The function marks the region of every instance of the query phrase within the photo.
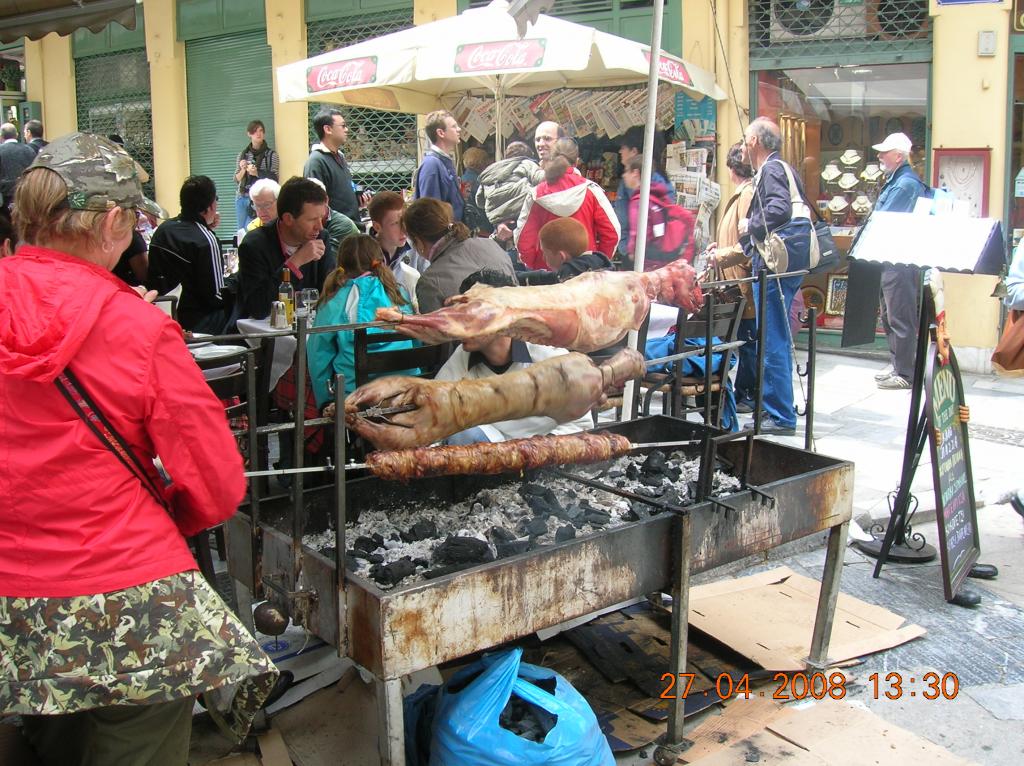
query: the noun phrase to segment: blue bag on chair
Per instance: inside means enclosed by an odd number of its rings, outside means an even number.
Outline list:
[[[455,674],[440,691],[435,716],[429,766],[614,766],[614,756],[589,704],[563,677],[553,671],[521,662],[522,649],[516,649],[488,656]],[[513,695],[558,719],[541,742],[534,742],[500,726],[499,717]],[[555,682],[555,693],[551,694],[530,681]]]

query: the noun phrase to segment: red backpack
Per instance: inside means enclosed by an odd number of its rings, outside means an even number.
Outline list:
[[[645,270],[653,269],[682,257],[692,263],[695,252],[694,232],[696,219],[695,212],[682,207],[671,200],[668,194],[658,186],[652,186],[650,194],[645,262]],[[639,200],[639,192],[630,201],[631,240],[629,249],[635,252],[636,225]]]

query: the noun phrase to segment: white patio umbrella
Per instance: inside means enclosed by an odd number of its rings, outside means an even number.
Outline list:
[[[328,102],[383,110],[425,113],[450,106],[462,95],[491,96],[496,99],[496,123],[500,141],[502,100],[509,96],[532,96],[559,88],[586,89],[646,84],[651,61],[650,46],[542,14],[521,40],[505,0],[495,0],[488,6],[360,43],[277,68],[279,100]],[[697,97],[725,98],[725,93],[716,85],[714,75],[673,56],[662,53],[658,59],[659,78]]]

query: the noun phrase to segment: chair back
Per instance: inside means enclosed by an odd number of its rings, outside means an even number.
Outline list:
[[[418,368],[420,372],[418,377],[433,377],[451,354],[451,343],[426,346],[415,345],[394,349],[373,349],[375,345],[410,341],[409,337],[396,332],[367,332],[366,327],[354,330],[354,363],[356,386],[363,385],[373,378],[392,373],[396,373]]]

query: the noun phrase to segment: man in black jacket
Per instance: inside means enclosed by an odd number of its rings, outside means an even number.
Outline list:
[[[30,119],[25,124],[23,134],[26,142],[28,146],[32,147],[36,154],[49,143],[43,137],[44,130],[43,125],[39,119]]]
[[[282,185],[277,202],[279,219],[248,232],[239,248],[239,263],[240,317],[268,318],[285,268],[291,272],[290,280],[296,293],[305,288],[322,289],[325,278],[336,268],[336,254],[328,250],[328,231],[323,227],[328,201],[325,191],[310,179],[293,177]]]
[[[331,209],[340,212],[355,222],[359,222],[359,211],[360,201],[364,204],[368,201],[368,195],[362,202],[356,195],[349,166],[341,148],[347,139],[348,127],[344,115],[336,109],[328,109],[317,114],[313,122],[314,129],[319,140],[312,148],[303,170],[303,177],[319,179],[325,186]]]
[[[808,268],[813,229],[799,177],[780,157],[781,139],[779,128],[772,120],[761,117],[754,120],[745,131],[744,144],[747,159],[756,172],[753,196],[747,218],[740,221],[739,228],[744,251],[752,260],[754,276],[767,267],[761,255],[770,234],[785,226],[789,256],[788,272]],[[794,434],[796,425],[792,379],[792,342],[788,317],[795,295],[802,281],[802,275],[768,280],[764,321],[766,326],[765,359],[762,384],[764,409],[761,422],[761,433]],[[797,194],[793,194],[788,181],[792,174]]]
[[[178,320],[185,330],[218,334],[225,330],[231,314],[232,299],[225,289],[223,257],[215,231],[220,222],[216,186],[208,176],[187,177],[179,192],[181,211],[178,217],[165,221],[154,232],[149,249],[149,268],[145,286],[165,294],[181,284],[181,295],[178,305]]]
[[[0,191],[3,197],[3,206],[7,210],[13,200],[15,187],[21,174],[34,160],[36,156],[36,150],[29,146],[18,141],[18,129],[12,123],[3,123],[0,127],[0,180]]]

